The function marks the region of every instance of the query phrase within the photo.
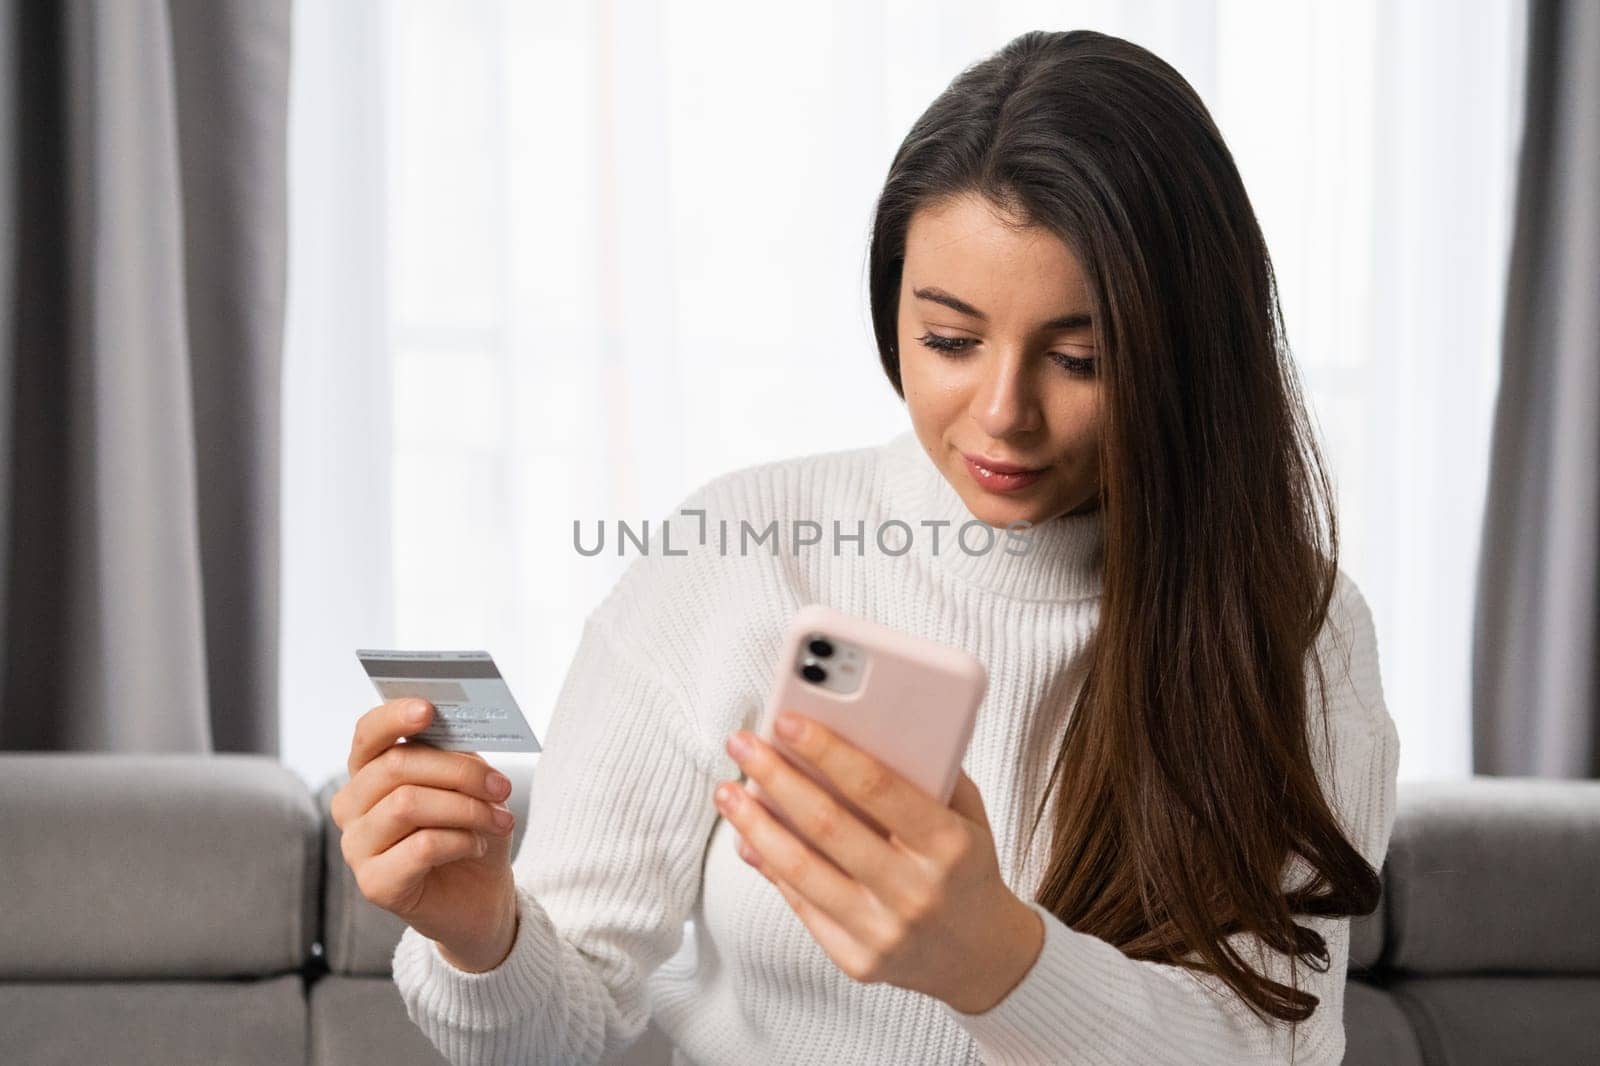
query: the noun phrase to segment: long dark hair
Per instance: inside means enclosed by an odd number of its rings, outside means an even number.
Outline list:
[[[961,73],[915,123],[893,159],[876,211],[868,264],[873,323],[883,368],[903,398],[896,336],[907,229],[917,209],[976,192],[1023,223],[1053,232],[1074,251],[1089,284],[1103,392],[1100,471],[1106,555],[1099,621],[1086,674],[1034,824],[1053,790],[1058,794],[1048,867],[1035,898],[1071,927],[1108,941],[1128,955],[1216,974],[1260,1016],[1294,1022],[1311,1016],[1318,997],[1252,969],[1227,938],[1246,932],[1292,960],[1323,972],[1330,963],[1325,939],[1294,917],[1370,914],[1379,899],[1379,875],[1344,836],[1319,784],[1312,748],[1308,663],[1315,669],[1326,723],[1325,678],[1315,648],[1339,580],[1334,494],[1299,392],[1266,243],[1233,160],[1201,98],[1172,67],[1142,47],[1101,33],[1031,31]],[[1303,859],[1310,877],[1286,887],[1286,864]]]

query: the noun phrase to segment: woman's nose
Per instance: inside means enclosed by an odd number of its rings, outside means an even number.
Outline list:
[[[1042,424],[1042,417],[1029,368],[1019,354],[1000,354],[991,358],[983,368],[970,412],[975,421],[991,438],[1000,439],[1036,429]]]

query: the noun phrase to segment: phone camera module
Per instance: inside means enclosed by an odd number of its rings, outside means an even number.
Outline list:
[[[808,681],[819,684],[827,679],[828,674],[824,669],[813,661],[808,659],[803,665],[800,672]]]
[[[833,645],[827,640],[821,637],[815,637],[808,642],[808,649],[811,654],[819,658],[826,658],[832,655],[834,650]]]

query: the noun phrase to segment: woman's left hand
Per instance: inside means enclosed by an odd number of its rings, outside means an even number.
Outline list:
[[[726,782],[717,789],[717,807],[740,834],[739,853],[780,891],[822,949],[850,978],[867,983],[886,983],[931,995],[963,1013],[982,1013],[1000,1002],[1024,977],[1042,949],[1044,930],[1039,917],[1002,882],[992,831],[977,787],[963,771],[947,807],[881,762],[814,720],[785,712],[777,724],[786,744],[892,835],[886,840],[750,731],[739,731],[728,738],[728,753],[812,842],[796,837],[737,782]],[[782,730],[789,719],[801,728],[792,738]]]

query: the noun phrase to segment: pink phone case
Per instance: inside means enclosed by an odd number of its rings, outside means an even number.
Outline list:
[[[947,804],[955,786],[987,684],[987,673],[979,660],[965,650],[909,634],[817,603],[801,608],[793,618],[780,649],[775,680],[757,733],[879,834],[887,836],[887,831],[834,788],[830,781],[773,734],[772,725],[780,709],[791,710],[820,722],[889,766],[930,795]],[[828,660],[808,653],[809,640],[819,633],[833,643],[852,645],[864,653],[864,661],[858,661],[859,682],[849,694],[837,693],[804,678],[799,671],[806,660],[825,668]],[[745,784],[787,828],[805,838],[752,778]],[[846,669],[848,659],[833,665]]]

